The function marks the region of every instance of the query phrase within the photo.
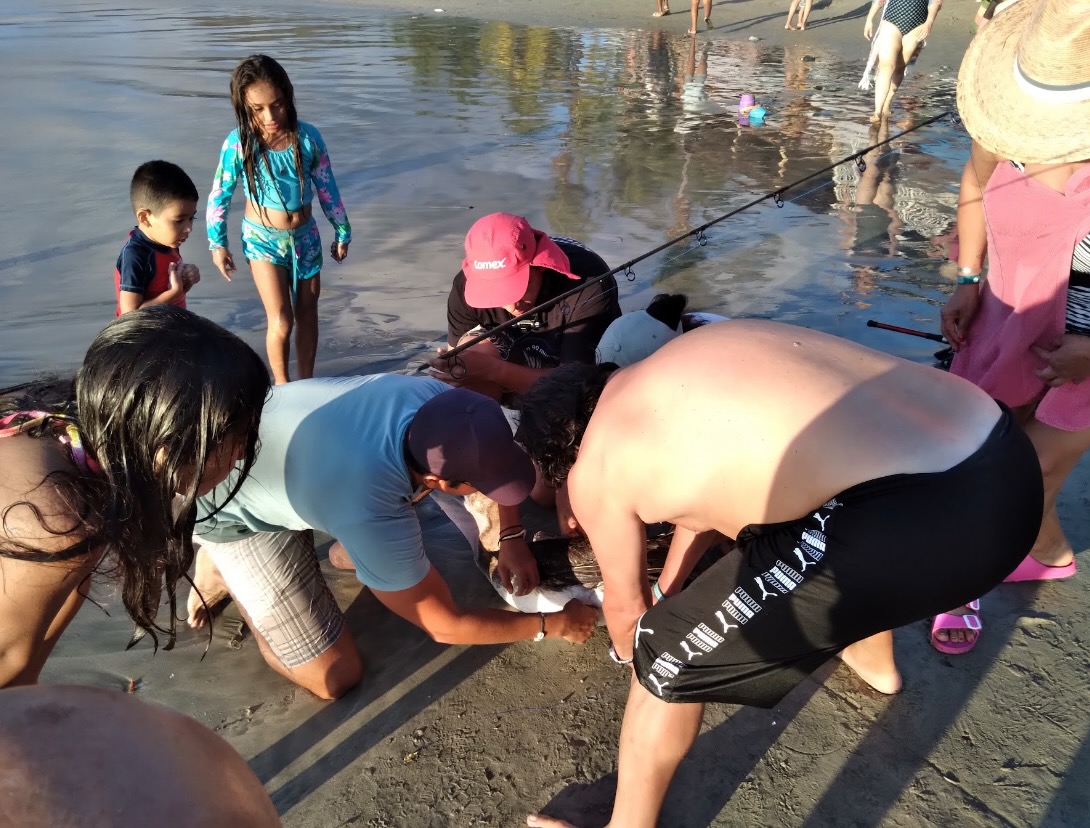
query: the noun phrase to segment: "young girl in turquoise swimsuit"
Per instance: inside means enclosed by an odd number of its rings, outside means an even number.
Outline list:
[[[318,334],[317,302],[319,297],[322,253],[318,228],[310,210],[314,193],[336,233],[329,252],[336,262],[345,259],[352,232],[332,171],[326,147],[318,130],[297,118],[292,85],[284,69],[270,57],[254,54],[241,62],[232,75],[230,89],[238,126],[225,140],[207,205],[207,231],[214,264],[229,281],[236,268],[227,243],[227,218],[233,194],[241,177],[248,200],[242,225],[243,256],[248,261],[268,318],[266,344],[270,366],[277,385],[289,381],[290,334],[295,330],[298,378],[313,377]]]
[[[174,593],[193,561],[192,535],[198,498],[223,481],[242,459],[241,483],[254,459],[262,404],[271,384],[261,358],[237,337],[209,321],[172,305],[159,305],[123,315],[96,336],[73,383],[37,383],[0,393],[0,630],[0,687],[36,683],[49,654],[85,599],[91,575],[103,569],[120,583],[123,604],[137,627],[153,635],[165,634],[167,650],[173,644],[176,622]],[[157,617],[164,587],[169,597],[170,613],[161,622]]]

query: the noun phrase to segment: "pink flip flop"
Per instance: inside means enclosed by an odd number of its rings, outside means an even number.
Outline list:
[[[946,654],[957,655],[968,653],[976,644],[979,639],[982,626],[980,618],[977,614],[980,610],[980,601],[977,599],[964,605],[973,612],[962,615],[947,613],[941,613],[935,616],[931,629],[931,643],[934,648]],[[936,631],[967,630],[977,632],[977,636],[970,642],[955,642],[938,640],[935,636]]]
[[[1076,563],[1074,559],[1068,564],[1063,566],[1052,566],[1041,563],[1030,555],[1027,555],[1014,571],[1003,580],[1008,583],[1013,582],[1050,580],[1066,579],[1076,574]]]

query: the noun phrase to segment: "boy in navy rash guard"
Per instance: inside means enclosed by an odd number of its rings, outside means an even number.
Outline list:
[[[178,248],[190,235],[197,208],[198,195],[194,183],[180,167],[169,162],[157,160],[144,163],[135,171],[130,188],[130,198],[137,223],[119,254],[115,268],[116,316],[152,304],[172,304],[185,308],[185,294],[201,279],[197,266],[183,264]]]

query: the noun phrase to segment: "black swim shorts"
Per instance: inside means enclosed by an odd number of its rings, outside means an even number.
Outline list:
[[[679,594],[657,604],[641,617],[635,633],[635,670],[640,683],[653,694],[670,702],[724,702],[770,708],[829,658],[856,641],[947,611],[983,595],[1010,574],[1031,548],[1041,527],[1043,488],[1039,462],[1029,440],[1006,410],[980,450],[945,472],[889,476],[852,487],[803,518],[780,524],[747,526],[740,534],[737,547]]]

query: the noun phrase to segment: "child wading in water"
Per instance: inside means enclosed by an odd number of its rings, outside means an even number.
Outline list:
[[[238,125],[224,141],[207,208],[207,230],[214,263],[228,281],[236,268],[227,243],[227,219],[230,203],[240,176],[244,183],[247,200],[242,227],[243,254],[249,264],[268,318],[266,349],[276,384],[289,382],[290,335],[295,328],[299,378],[313,377],[318,335],[317,304],[320,292],[321,240],[310,206],[315,191],[323,211],[336,231],[329,254],[340,263],[346,256],[351,237],[350,225],[337,187],[323,139],[315,127],[298,119],[292,85],[283,67],[270,57],[254,54],[241,62],[232,74],[230,90]]]

